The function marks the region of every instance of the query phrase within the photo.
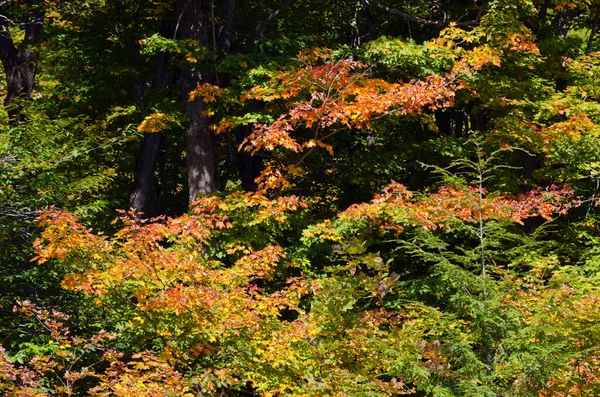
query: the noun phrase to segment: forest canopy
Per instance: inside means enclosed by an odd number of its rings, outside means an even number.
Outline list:
[[[10,396],[565,396],[600,394],[600,123],[600,45],[599,41],[600,3],[596,0],[259,0],[0,0],[0,183],[0,394]]]

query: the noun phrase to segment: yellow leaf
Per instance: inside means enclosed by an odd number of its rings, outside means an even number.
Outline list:
[[[175,122],[175,119],[172,117],[163,113],[153,113],[145,118],[138,126],[137,129],[139,132],[152,133],[156,133],[170,128],[170,124]]]

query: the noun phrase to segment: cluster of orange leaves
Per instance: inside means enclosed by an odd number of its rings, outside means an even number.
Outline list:
[[[578,9],[589,11],[592,3],[590,0],[579,1],[567,0],[556,0],[554,5],[557,11],[561,11],[570,10],[572,11]]]
[[[207,83],[202,83],[204,84],[199,84],[197,88],[191,91],[188,96],[189,101],[194,101],[201,97],[203,102],[208,103],[214,102],[223,95],[223,89],[220,87],[213,84]]]
[[[536,44],[532,41],[530,37],[521,32],[522,33],[516,33],[512,35],[508,38],[507,43],[511,51],[522,52],[528,52],[536,54],[539,54],[539,49]]]
[[[567,147],[578,142],[583,138],[600,134],[600,130],[597,124],[584,112],[580,112],[570,107],[572,103],[557,101],[552,104],[552,116],[563,118],[563,121],[545,124],[538,121],[532,121],[525,115],[514,110],[510,116],[503,120],[499,120],[494,131],[494,135],[515,146],[523,147],[536,152],[542,152],[548,154],[549,162],[555,157],[557,162],[562,163],[561,153]],[[502,100],[503,105],[514,104],[519,101]]]
[[[580,200],[568,199],[574,194],[570,188],[553,185],[547,188],[539,188],[520,195],[506,195],[487,197],[487,190],[472,186],[461,188],[444,187],[435,193],[414,199],[413,194],[401,184],[394,182],[385,189],[384,193],[376,196],[370,203],[354,204],[337,216],[340,222],[365,220],[378,227],[380,231],[391,230],[401,233],[406,226],[421,227],[427,229],[450,228],[452,223],[458,220],[463,222],[472,223],[478,222],[481,216],[482,221],[499,221],[523,224],[523,220],[537,215],[549,220],[554,214],[564,214],[568,209],[580,205]],[[336,241],[344,238],[329,220],[305,232],[305,237],[310,238],[316,236]]]
[[[297,196],[287,196],[270,199],[261,194],[237,193],[223,199],[206,196],[194,203],[191,213],[175,218],[160,217],[149,221],[142,220],[133,212],[122,212],[120,217],[123,227],[112,239],[94,233],[80,224],[74,215],[52,209],[41,214],[40,223],[45,229],[42,239],[35,242],[37,255],[34,259],[42,263],[53,257],[63,260],[73,260],[75,270],[63,280],[63,286],[95,294],[100,297],[109,289],[128,280],[139,279],[149,283],[145,287],[147,291],[158,289],[158,293],[151,300],[140,295],[140,307],[167,307],[180,314],[186,305],[183,295],[194,290],[198,283],[205,282],[220,290],[220,285],[238,285],[240,294],[247,285],[245,278],[250,276],[267,277],[271,269],[266,265],[277,263],[278,259],[285,256],[280,247],[270,246],[255,252],[252,247],[239,248],[244,246],[243,240],[231,252],[242,251],[250,256],[240,258],[233,267],[226,269],[213,268],[216,264],[205,258],[201,253],[219,233],[234,227],[227,213],[253,211],[253,216],[247,222],[246,227],[256,226],[266,222],[280,224],[286,220],[289,213],[306,207],[306,203]],[[199,299],[210,299],[204,307],[210,308],[221,292],[203,295],[203,291],[196,291]],[[84,251],[87,259],[85,267],[78,267],[77,257]],[[170,241],[182,247],[181,251],[165,248],[165,241]],[[105,266],[107,261],[116,265],[107,270]]]
[[[277,224],[285,221],[287,214],[307,206],[299,197],[292,196],[269,199],[262,195],[238,193],[222,200],[217,197],[203,197],[195,203],[191,213],[175,218],[157,218],[150,222],[139,219],[135,213],[122,213],[121,217],[124,227],[111,239],[96,234],[79,224],[76,217],[70,214],[54,210],[42,213],[40,220],[45,229],[42,238],[36,243],[37,261],[43,262],[51,258],[57,258],[71,264],[71,271],[61,284],[68,289],[79,290],[96,296],[96,304],[101,305],[107,295],[121,297],[137,315],[129,320],[130,327],[143,327],[159,335],[167,346],[182,337],[183,333],[197,342],[187,350],[177,352],[177,358],[184,359],[212,353],[214,344],[244,334],[260,333],[265,323],[280,324],[276,320],[284,308],[296,308],[298,301],[308,290],[302,278],[289,278],[286,288],[267,294],[262,291],[261,280],[269,280],[287,256],[280,246],[270,245],[255,250],[241,235],[238,243],[229,243],[228,252],[239,259],[228,266],[202,253],[220,233],[237,233],[228,214],[253,212],[246,227],[259,225],[265,222]],[[285,333],[291,336],[297,328],[288,324]],[[205,387],[214,386],[214,381],[209,379]],[[230,384],[236,381],[231,377]]]
[[[273,123],[268,125],[258,124],[252,134],[245,139],[241,146],[247,151],[254,153],[260,150],[273,150],[279,146],[296,153],[319,146],[333,155],[333,148],[325,143],[325,139],[339,131],[368,127],[375,118],[395,113],[406,115],[420,114],[425,108],[434,109],[451,106],[457,85],[453,78],[432,75],[423,81],[415,81],[408,83],[390,83],[382,79],[370,77],[365,65],[356,61],[345,60],[316,66],[309,65],[298,71],[278,73],[268,87],[254,87],[242,99],[254,99],[268,102],[277,99],[293,101],[292,106]],[[312,130],[312,137],[303,141],[297,136],[291,134],[299,129]],[[302,99],[306,95],[309,99]]]
[[[165,351],[160,359],[146,353],[134,356],[135,360],[126,364],[113,352],[114,359],[93,391],[99,395],[142,395],[162,383],[177,396],[188,392],[180,375],[171,368],[173,363],[191,362],[223,354],[223,344],[241,344],[252,352],[250,357],[225,360],[221,366],[209,367],[194,379],[206,390],[251,381],[266,395],[296,393],[304,388],[305,363],[320,354],[315,338],[340,338],[340,353],[329,355],[327,369],[331,374],[327,387],[335,391],[356,381],[350,368],[359,363],[370,368],[375,360],[390,360],[376,356],[379,339],[372,336],[386,333],[380,329],[399,323],[396,316],[383,309],[368,310],[355,319],[357,326],[345,330],[343,335],[322,328],[322,322],[337,321],[336,310],[331,313],[314,310],[308,313],[299,307],[301,299],[310,294],[319,299],[328,299],[337,284],[321,279],[308,282],[302,275],[286,278],[276,290],[263,291],[264,281],[271,280],[283,266],[295,267],[281,246],[271,244],[255,250],[243,238],[227,247],[234,260],[226,264],[211,257],[204,250],[212,244],[232,240],[231,236],[221,239],[216,236],[245,231],[248,225],[281,224],[289,212],[301,210],[307,205],[295,196],[268,199],[263,194],[238,194],[224,198],[202,197],[189,213],[178,218],[158,218],[150,222],[141,220],[133,213],[121,213],[122,228],[112,239],[96,234],[79,224],[75,216],[52,209],[41,214],[41,222],[45,230],[36,245],[39,262],[58,257],[70,270],[63,283],[64,287],[89,293],[101,305],[108,297],[120,299],[131,311],[129,326],[156,335],[163,341]],[[406,394],[412,389],[396,378],[389,381],[372,380],[370,386],[384,395]],[[262,378],[264,371],[277,371],[282,378],[271,384]],[[297,320],[281,321],[281,314],[285,309],[299,313]],[[145,388],[135,390],[140,378]],[[346,368],[347,361],[355,363]]]

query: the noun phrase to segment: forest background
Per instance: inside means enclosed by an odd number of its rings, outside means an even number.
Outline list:
[[[598,196],[600,184],[600,45],[598,38],[600,2],[593,0],[254,0],[1,0],[0,5],[0,53],[4,106],[0,113],[0,392],[12,396],[195,396],[563,396],[600,394],[600,238]]]

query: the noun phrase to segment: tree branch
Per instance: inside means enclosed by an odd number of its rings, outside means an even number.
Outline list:
[[[5,72],[9,69],[16,63],[18,51],[14,44],[12,37],[8,31],[8,27],[6,21],[0,21],[0,60],[4,66]]]
[[[600,19],[600,3],[599,3],[596,8],[596,13],[588,40],[585,52],[586,55],[589,55],[591,51],[593,43],[594,36],[596,33]]]
[[[289,7],[294,4],[298,0],[285,0],[280,6],[279,8],[272,13],[264,20],[259,23],[256,29],[255,34],[255,39],[264,39],[264,32],[269,24],[279,16],[283,12]]]
[[[452,22],[445,19],[442,21],[436,21],[428,19],[418,17],[398,9],[392,8],[383,4],[377,0],[365,0],[366,4],[375,6],[391,14],[398,15],[408,20],[409,21],[424,25],[442,28],[449,26]],[[472,27],[478,25],[482,12],[480,12],[476,19],[469,21],[462,22],[458,21],[454,21],[456,26],[468,27]]]
[[[2,7],[12,2],[13,1],[15,0],[5,0],[0,2],[0,7]]]
[[[38,215],[36,212],[32,211],[21,210],[14,208],[9,207],[5,207],[0,209],[0,218],[14,218],[22,220],[31,220],[36,219]]]

